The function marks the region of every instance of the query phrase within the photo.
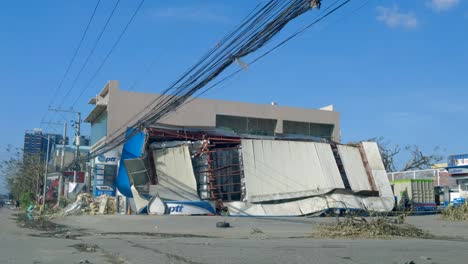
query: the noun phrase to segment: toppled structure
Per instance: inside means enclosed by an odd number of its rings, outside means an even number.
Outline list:
[[[150,197],[158,196],[166,205],[172,203],[172,208],[165,208],[165,213],[174,213],[183,214],[184,203],[191,202],[200,208],[208,201],[212,204],[216,201],[229,209],[229,215],[278,216],[292,216],[307,215],[333,208],[375,211],[390,211],[394,205],[393,194],[376,143],[364,142],[357,145],[342,145],[311,137],[270,137],[234,134],[223,131],[181,130],[157,127],[146,128],[146,136],[139,143],[141,152],[137,154],[133,153],[131,159],[121,156],[126,170],[119,170],[118,185],[120,193],[131,193],[138,212],[147,212]],[[121,182],[126,179],[130,184],[126,185]],[[160,206],[153,207],[161,212]],[[124,146],[124,153],[128,152]]]
[[[232,202],[227,204],[232,214],[243,215],[305,215],[332,208],[355,209],[375,211],[388,211],[392,209],[394,204],[393,196],[376,144],[369,142],[363,142],[358,147],[311,142],[257,140],[242,140],[242,149],[246,190],[245,200],[241,202]]]

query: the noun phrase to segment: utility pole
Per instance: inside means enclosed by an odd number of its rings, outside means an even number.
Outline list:
[[[75,152],[75,156],[74,175],[74,181],[76,184],[76,177],[77,171],[81,170],[80,169],[80,166],[78,162],[79,162],[80,152],[79,150],[81,138],[80,136],[81,118],[81,113],[79,112],[77,112],[77,120],[75,124],[75,143],[76,147]]]
[[[44,175],[43,192],[42,207],[43,211],[45,209],[46,191],[47,182],[48,166],[49,155],[50,147],[50,133],[47,137],[47,150],[45,164],[45,171]]]
[[[57,205],[60,205],[61,194],[63,189],[63,172],[65,164],[65,155],[67,128],[67,124],[68,123],[64,122],[63,126],[63,136],[61,158],[60,170],[61,170],[59,177],[58,196],[57,201]]]
[[[49,111],[61,112],[72,113],[77,114],[77,121],[74,121],[72,126],[75,128],[75,145],[76,147],[75,152],[74,163],[73,167],[74,173],[73,182],[76,182],[76,178],[77,172],[81,170],[79,163],[79,158],[80,154],[79,149],[81,139],[80,137],[81,117],[81,112],[75,111],[71,109],[70,110],[49,108]]]
[[[67,123],[66,120],[63,124],[63,129],[62,144],[62,150],[60,154],[61,155],[60,168],[59,182],[58,189],[57,203],[59,206],[60,198],[61,200],[61,195],[63,188],[63,172],[65,165],[65,156],[67,133]],[[46,122],[42,122],[41,124],[54,125],[62,125],[61,123]]]

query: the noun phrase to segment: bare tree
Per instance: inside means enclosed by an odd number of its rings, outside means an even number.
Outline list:
[[[380,137],[367,140],[368,141],[375,141],[378,145],[379,149],[385,168],[387,172],[403,171],[407,171],[421,169],[425,169],[429,168],[434,164],[441,161],[444,158],[436,152],[440,151],[438,147],[435,148],[432,154],[423,153],[419,146],[413,145],[408,145],[402,148],[398,144],[394,145]],[[396,167],[396,158],[401,154],[405,154],[409,154],[410,158],[399,171]]]
[[[5,179],[9,190],[15,199],[19,200],[23,194],[36,194],[33,196],[38,197],[41,192],[43,184],[44,166],[41,158],[39,154],[35,155],[24,155],[20,149],[16,148],[11,148],[10,146],[5,150],[11,154],[9,158],[4,160],[0,161],[0,172]]]
[[[407,146],[406,145],[405,150],[410,153],[411,158],[407,161],[405,165],[402,169],[401,171],[406,171],[420,169],[425,169],[430,168],[430,166],[436,163],[441,161],[443,158],[441,155],[437,154],[426,154],[425,155],[419,147],[415,145],[410,145],[412,146]],[[437,146],[434,150],[435,153],[437,153],[438,149]]]

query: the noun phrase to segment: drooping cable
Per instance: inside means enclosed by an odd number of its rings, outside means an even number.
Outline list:
[[[72,57],[68,64],[66,69],[65,72],[60,80],[59,84],[54,91],[50,101],[49,100],[48,107],[52,104],[59,92],[62,87],[65,80],[77,56],[79,51],[81,48],[83,43],[91,24],[94,19],[97,10],[100,4],[101,0],[98,0],[95,6],[86,26],[83,32],[79,42],[74,52],[73,53]],[[47,110],[41,120],[41,122],[43,122],[48,112]]]
[[[72,83],[70,87],[67,91],[62,98],[62,99],[58,105],[59,109],[64,103],[66,99],[74,88],[83,71],[86,67],[87,66],[90,59],[94,53],[106,30],[110,22],[114,15],[117,8],[118,7],[121,0],[117,0],[114,6],[106,20],[97,38],[94,42],[90,52],[88,54],[74,79],[73,79]]]
[[[89,88],[91,84],[97,76],[102,68],[105,64],[119,43],[129,27],[135,18],[137,14],[141,8],[145,0],[141,0],[139,4],[128,21],[111,48],[106,55],[95,72],[91,77],[76,99],[74,101],[72,105],[73,108],[84,93]]]
[[[181,105],[193,94],[219,75],[224,70],[237,60],[250,54],[259,49],[280,31],[281,31],[288,22],[308,11],[314,1],[306,0],[293,0],[287,1],[271,0],[261,10],[250,17],[244,24],[237,28],[231,36],[229,36],[190,70],[180,78],[171,86],[163,91],[162,95],[158,97],[154,100],[148,113],[131,126],[136,133],[145,127],[146,125],[151,124],[158,120]],[[125,141],[125,134],[124,132],[117,135],[105,145],[95,151],[92,155],[102,153]],[[328,13],[325,17],[337,10]]]

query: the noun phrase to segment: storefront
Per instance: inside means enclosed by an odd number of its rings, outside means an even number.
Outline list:
[[[450,176],[454,178],[456,181],[460,191],[464,191],[467,192],[468,190],[468,154],[464,154],[460,155],[455,155],[449,156],[448,161],[448,165],[447,170]]]

